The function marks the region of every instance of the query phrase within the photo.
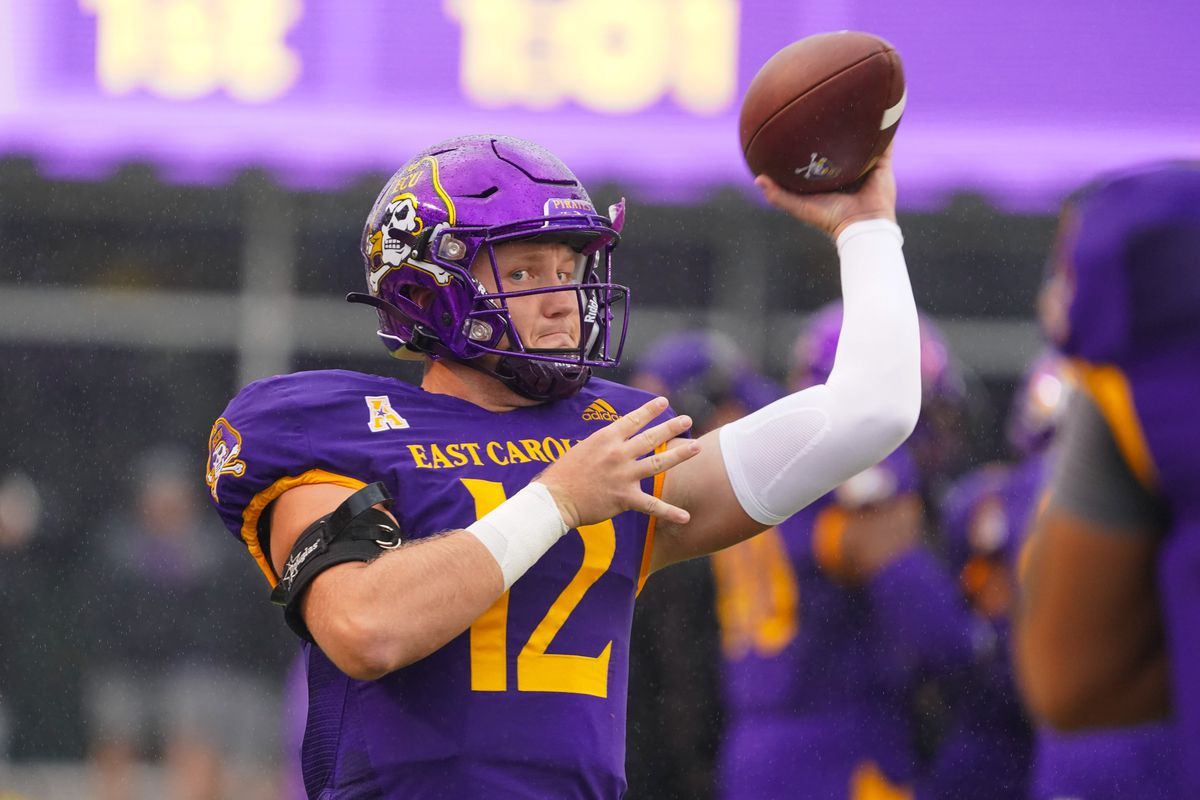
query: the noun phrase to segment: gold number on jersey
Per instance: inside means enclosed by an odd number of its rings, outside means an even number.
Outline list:
[[[735,546],[714,554],[712,564],[716,581],[718,618],[721,630],[722,648],[728,658],[740,659],[752,651],[762,657],[773,657],[793,640],[798,632],[799,608],[799,586],[782,538],[777,529],[772,528]]]
[[[593,525],[581,526],[578,530],[584,544],[584,558],[579,570],[559,595],[534,630],[517,656],[517,690],[572,693],[608,697],[608,668],[613,643],[611,639],[597,656],[547,653],[548,648],[589,589],[611,567],[616,545],[615,529],[610,519]],[[507,623],[509,595],[506,591],[470,628],[471,687],[475,691],[507,691]],[[475,501],[477,518],[487,514],[507,498],[501,483],[492,481],[463,478],[462,482]]]

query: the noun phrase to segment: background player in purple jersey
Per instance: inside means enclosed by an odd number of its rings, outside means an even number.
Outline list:
[[[952,570],[957,573],[964,598],[989,626],[998,645],[952,695],[950,725],[928,774],[923,796],[949,798],[962,796],[1007,798],[1027,796],[1033,735],[1015,688],[1009,655],[1010,621],[1016,594],[1016,569],[1023,536],[1045,479],[1046,451],[1063,408],[1066,391],[1055,356],[1046,354],[1035,362],[1014,397],[1006,426],[1009,444],[1020,459],[1017,463],[989,463],[963,477],[948,492],[941,517],[946,556]]]
[[[1200,797],[1200,689],[1195,664],[1200,651],[1200,580],[1200,513],[1195,502],[1200,481],[1200,431],[1194,409],[1200,383],[1200,274],[1195,267],[1200,245],[1200,168],[1193,164],[1156,164],[1103,178],[1071,198],[1062,214],[1056,252],[1040,308],[1047,334],[1068,358],[1076,386],[1060,435],[1061,456],[1051,478],[1047,506],[1037,518],[1024,574],[1016,641],[1022,691],[1033,712],[1058,728],[1083,729],[1130,725],[1173,714],[1181,785],[1173,797]]]
[[[907,445],[773,529],[713,556],[723,656],[724,732],[719,767],[721,796],[728,798],[830,798],[909,797],[918,766],[909,701],[917,678],[927,670],[943,671],[973,660],[971,621],[960,609],[952,581],[920,542],[923,521],[919,473]],[[838,343],[838,307],[819,313],[796,348],[793,390],[824,380]]]
[[[922,409],[916,428],[906,443],[913,455],[922,478],[922,491],[927,501],[939,499],[950,482],[960,475],[969,458],[969,431],[972,425],[984,426],[979,409],[972,406],[965,370],[955,359],[944,334],[928,316],[921,314],[920,320],[922,392]],[[804,386],[824,382],[835,360],[842,320],[842,303],[835,300],[818,309],[795,344],[792,355],[793,373],[789,379],[790,384]]]
[[[985,673],[979,690],[964,696],[956,708],[959,736],[953,737],[944,774],[961,776],[962,786],[1015,787],[1018,780],[1029,782],[1028,796],[1036,800],[1074,797],[1098,800],[1172,797],[1175,784],[1174,749],[1171,726],[1161,723],[1066,733],[1039,725],[1030,766],[1025,758],[1028,727],[1021,716],[1008,658],[1001,658]],[[962,587],[976,608],[994,623],[997,636],[1007,645],[1010,637],[1010,618],[1016,596],[1020,556],[1053,460],[1048,450],[1070,397],[1060,357],[1050,352],[1037,359],[1015,397],[1007,428],[1009,441],[1020,460],[1011,465],[991,464],[964,479],[951,495],[945,520],[951,558],[962,570]],[[1015,790],[997,796],[1016,796]]]
[[[571,170],[538,145],[506,137],[474,136],[446,140],[418,155],[391,177],[369,215],[361,240],[369,291],[351,298],[378,308],[381,338],[392,353],[427,359],[421,387],[380,376],[340,371],[299,373],[250,384],[231,403],[210,434],[207,484],[225,523],[258,561],[290,626],[308,641],[309,714],[303,756],[306,787],[311,797],[616,797],[624,790],[624,729],[629,629],[634,597],[648,572],[734,543],[777,523],[892,451],[911,432],[920,404],[917,319],[894,218],[895,187],[887,155],[855,194],[795,197],[759,177],[766,199],[838,240],[846,314],[837,362],[827,383],[786,397],[695,442],[676,439],[692,421],[668,415],[666,400],[589,376],[593,367],[617,364],[624,337],[620,311],[627,290],[610,280],[624,207],[600,216]]]
[[[721,722],[718,673],[719,648],[712,573],[708,559],[692,559],[654,578],[639,596],[634,620],[631,648],[627,766],[631,798],[703,800],[714,796],[716,754]],[[731,336],[708,330],[689,330],[667,335],[653,343],[639,358],[630,384],[646,391],[668,397],[674,409],[693,418],[693,435],[701,435],[772,403],[784,394],[783,387],[759,374]]]

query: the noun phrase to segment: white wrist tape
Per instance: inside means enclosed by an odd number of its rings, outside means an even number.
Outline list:
[[[883,219],[850,224],[838,238],[845,312],[835,362],[827,383],[792,394],[724,427],[719,432],[723,460],[734,492],[746,513],[761,524],[774,526],[887,455],[913,431],[920,409],[920,352],[917,314],[901,248],[902,238],[896,224]]]
[[[466,529],[483,543],[501,568],[504,580],[504,589],[508,590],[544,553],[566,533],[568,529],[554,500],[546,486],[537,482],[532,482]]]

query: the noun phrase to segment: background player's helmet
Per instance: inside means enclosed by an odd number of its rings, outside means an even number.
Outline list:
[[[1069,389],[1062,373],[1062,357],[1051,351],[1042,354],[1032,363],[1010,406],[1006,428],[1006,435],[1011,446],[1019,453],[1027,456],[1041,451],[1050,443],[1065,411]]]
[[[751,413],[781,397],[783,393],[782,388],[759,373],[731,338],[722,333],[705,330],[688,330],[667,335],[655,341],[638,360],[633,380],[634,385],[669,397],[675,411],[692,417],[698,430],[708,429],[714,413],[727,403],[737,403],[739,414]]]
[[[1200,246],[1200,162],[1157,162],[1106,174],[1073,194],[1063,208],[1048,277],[1038,301],[1043,329],[1062,354],[1094,363],[1120,364],[1150,341],[1160,354],[1174,348],[1191,353],[1196,339],[1195,310],[1200,299],[1200,282],[1196,268],[1196,253]]]
[[[841,301],[832,301],[816,311],[811,317],[804,331],[794,344],[790,382],[794,390],[826,382],[833,366],[842,323],[843,309]],[[966,390],[963,376],[953,361],[949,347],[940,329],[923,314],[919,314],[920,349],[923,398],[933,396],[957,399],[965,396]]]
[[[927,480],[940,481],[956,473],[966,461],[968,445],[967,435],[970,412],[964,373],[955,362],[945,337],[933,322],[921,313],[919,320],[922,385],[922,409],[916,428],[908,442],[922,474]],[[833,367],[842,323],[843,309],[840,301],[832,301],[814,313],[793,348],[789,385],[793,391],[827,381]]]
[[[393,175],[379,195],[367,219],[361,242],[369,293],[347,298],[374,306],[379,312],[379,336],[393,355],[454,359],[491,373],[524,396],[542,401],[573,395],[587,382],[592,367],[618,364],[627,326],[627,288],[611,283],[611,254],[618,241],[624,213],[623,201],[610,209],[609,218],[597,213],[579,180],[558,158],[540,146],[516,138],[480,135],[448,139],[422,152]],[[577,253],[575,281],[570,285],[506,292],[496,264],[495,247],[506,241],[536,239],[568,243]],[[570,292],[577,303],[581,329],[578,347],[552,350],[525,347],[508,314],[508,298],[550,292]],[[489,293],[470,271],[477,256],[489,259],[498,291]],[[495,368],[485,368],[477,360],[486,353],[502,356]],[[421,290],[422,303],[414,301],[415,290]],[[619,335],[611,335],[620,317]]]

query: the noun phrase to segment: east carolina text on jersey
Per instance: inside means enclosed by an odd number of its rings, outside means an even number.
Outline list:
[[[646,515],[628,511],[608,520],[566,535],[468,630],[425,659],[372,682],[355,681],[344,675],[314,646],[308,652],[310,703],[304,758],[309,795],[336,798],[387,796],[439,797],[528,796],[572,798],[617,797],[624,791],[624,741],[629,639],[634,600],[648,566],[654,526]],[[608,423],[583,413],[598,400],[623,415],[650,399],[647,394],[595,378],[570,400],[498,414],[453,397],[428,393],[398,380],[344,371],[323,371],[284,376],[250,384],[231,403],[221,418],[241,435],[242,475],[224,474],[216,504],[228,528],[243,541],[271,583],[277,579],[258,539],[258,521],[272,500],[296,485],[328,482],[352,488],[382,480],[395,498],[393,509],[407,541],[465,527],[516,492],[573,445]],[[661,491],[661,479],[645,481],[645,491]],[[404,426],[386,425],[393,417],[404,420]]]
[[[436,442],[414,443],[406,445],[414,465],[417,469],[442,469],[472,465],[477,466],[493,465],[502,467],[539,462],[543,464],[553,463],[570,449],[578,441],[567,438],[545,437],[524,439],[454,442],[440,444]]]

